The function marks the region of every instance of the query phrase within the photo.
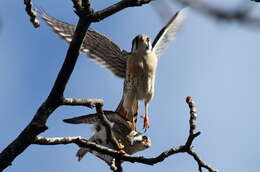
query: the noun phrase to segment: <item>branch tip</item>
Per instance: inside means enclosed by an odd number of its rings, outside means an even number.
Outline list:
[[[89,108],[93,108],[99,106],[103,106],[104,102],[103,99],[92,99],[76,98],[62,98],[61,101],[61,105],[79,106],[85,106]]]
[[[40,23],[38,19],[36,19],[36,14],[37,14],[36,10],[32,7],[32,3],[31,0],[24,0],[24,5],[26,6],[25,9],[27,13],[27,14],[30,18],[30,22],[32,23],[35,28],[36,28],[40,27]]]
[[[48,118],[56,108],[62,105],[96,107],[96,111],[101,114],[99,116],[101,120],[106,127],[108,138],[110,138],[112,143],[114,143],[116,148],[119,148],[117,141],[113,135],[112,128],[112,124],[105,116],[102,108],[103,106],[103,100],[99,99],[84,99],[64,98],[60,100],[63,94],[68,81],[75,66],[79,53],[80,48],[86,32],[90,24],[104,19],[128,7],[139,6],[151,2],[151,0],[123,0],[103,10],[94,13],[93,9],[90,6],[89,0],[72,0],[74,6],[75,12],[80,18],[66,56],[65,60],[52,89],[45,103],[40,106],[33,119],[31,122],[21,133],[0,155],[0,167],[0,171],[1,171],[11,164],[13,160],[31,144],[47,145],[68,144],[72,143],[76,144],[80,147],[90,148],[101,153],[109,155],[115,158],[115,165],[117,169],[117,172],[123,171],[121,165],[122,161],[137,162],[149,165],[153,165],[162,161],[171,155],[183,152],[190,154],[197,162],[199,166],[199,170],[201,171],[202,167],[207,169],[211,172],[217,172],[214,169],[200,159],[198,155],[191,149],[194,138],[200,135],[200,131],[195,133],[195,124],[197,115],[196,112],[195,103],[189,95],[186,99],[187,104],[188,103],[190,110],[190,131],[189,136],[185,145],[170,148],[154,158],[146,158],[142,156],[131,156],[127,154],[122,154],[122,152],[99,145],[79,136],[69,137],[60,137],[48,138],[36,136],[47,129],[46,123]],[[32,7],[31,0],[24,0],[25,7],[27,13],[30,17],[30,21],[33,23],[34,27],[39,27],[40,23],[36,18],[36,12]],[[13,152],[14,148],[18,152]]]

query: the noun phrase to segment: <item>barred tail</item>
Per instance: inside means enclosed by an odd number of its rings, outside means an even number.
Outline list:
[[[87,148],[81,148],[77,151],[76,156],[78,159],[77,160],[79,161],[84,157],[87,152],[89,152],[89,149]]]
[[[131,108],[128,110],[127,111],[124,107],[124,98],[123,96],[116,110],[117,113],[125,119],[132,122],[133,121],[135,121],[135,119],[138,113],[138,101],[136,100],[131,103]]]
[[[119,105],[117,106],[116,111],[118,113],[122,116],[124,117],[124,114],[126,114],[126,111],[123,106],[123,100],[124,102],[123,97],[120,101]]]

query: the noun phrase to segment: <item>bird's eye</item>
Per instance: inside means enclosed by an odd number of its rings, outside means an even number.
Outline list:
[[[143,139],[146,140],[148,139],[147,136],[143,136]]]
[[[147,36],[147,42],[151,41],[150,40],[149,36],[148,38]]]

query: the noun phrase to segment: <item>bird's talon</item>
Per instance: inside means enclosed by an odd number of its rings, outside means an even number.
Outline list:
[[[140,117],[144,119],[143,129],[145,129],[145,133],[146,132],[150,125],[149,122],[148,116],[147,115],[143,115]]]
[[[128,154],[123,150],[119,150],[119,153],[122,154]]]
[[[144,125],[143,128],[145,129],[145,133],[149,127],[149,122],[148,121],[144,121]]]
[[[118,146],[118,147],[120,150],[121,152],[121,150],[124,151],[122,150],[126,147],[125,146],[119,138],[118,143],[119,141]]]

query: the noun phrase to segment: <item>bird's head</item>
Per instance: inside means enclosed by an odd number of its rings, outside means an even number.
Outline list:
[[[152,51],[152,45],[149,37],[145,35],[138,35],[133,39],[132,44],[132,50],[130,51],[135,52],[143,52]]]
[[[137,131],[134,135],[130,136],[128,136],[129,142],[130,140],[130,145],[126,148],[127,150],[125,151],[129,154],[132,154],[136,152],[144,150],[150,147],[151,145],[151,141],[149,137],[145,135],[138,132]]]

